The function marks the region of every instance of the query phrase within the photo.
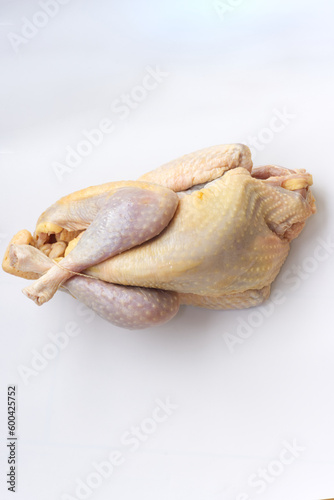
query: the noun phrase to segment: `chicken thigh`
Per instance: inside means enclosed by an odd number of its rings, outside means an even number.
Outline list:
[[[240,144],[212,147],[184,156],[140,177],[137,181],[113,182],[81,190],[63,198],[46,210],[38,220],[34,236],[23,230],[13,238],[4,257],[3,266],[5,271],[36,281],[22,291],[39,305],[50,299],[59,287],[65,288],[112,323],[129,328],[139,328],[167,321],[176,314],[180,303],[216,309],[243,308],[258,305],[268,298],[271,284],[277,275],[288,254],[291,240],[298,236],[309,216],[315,212],[315,203],[309,187],[312,183],[312,177],[303,169],[291,170],[273,166],[253,168],[249,148]],[[127,307],[126,320],[123,313]]]

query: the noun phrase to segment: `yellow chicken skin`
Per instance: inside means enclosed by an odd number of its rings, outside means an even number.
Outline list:
[[[298,236],[309,216],[315,212],[315,202],[309,188],[313,178],[303,169],[291,170],[271,165],[253,168],[249,148],[240,144],[214,146],[186,155],[144,175],[136,181],[113,182],[81,190],[63,198],[46,210],[38,220],[34,236],[27,231],[22,231],[14,236],[5,254],[3,265],[5,271],[30,279],[40,278],[23,290],[26,295],[40,305],[50,299],[58,288],[72,288],[71,293],[91,307],[107,320],[127,328],[141,328],[166,321],[175,315],[180,303],[216,309],[244,308],[258,305],[268,298],[271,284],[277,275],[288,254],[291,240]],[[143,315],[135,293],[165,293]],[[130,307],[126,321],[114,319],[121,314],[124,301],[115,306],[119,293],[128,296]],[[101,297],[108,292],[111,298],[101,306]],[[136,318],[135,324],[130,323],[131,311]],[[151,295],[146,301],[153,304]]]

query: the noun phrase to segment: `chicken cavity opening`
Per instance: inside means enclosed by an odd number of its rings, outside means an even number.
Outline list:
[[[312,176],[307,173],[305,169],[298,169],[294,170],[272,165],[262,166],[253,168],[251,174],[253,178],[260,180],[272,186],[283,188],[289,191],[292,191],[301,195],[304,199],[308,200],[313,207],[314,203],[314,199],[310,195],[309,187],[313,184]]]
[[[51,259],[63,258],[68,247],[70,243],[76,238],[83,232],[82,230],[72,231],[68,231],[64,229],[58,233],[39,233],[38,236],[34,235],[34,246],[40,250]]]

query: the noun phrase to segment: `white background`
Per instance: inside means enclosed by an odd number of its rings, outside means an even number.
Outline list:
[[[9,33],[20,34],[27,20],[38,19],[39,2],[31,0],[1,0],[0,38],[1,44],[1,118],[0,143],[1,179],[1,254],[16,231],[26,228],[32,231],[41,212],[58,198],[80,188],[117,179],[135,179],[144,172],[178,156],[211,145],[259,139],[255,164],[275,163],[290,168],[306,168],[313,176],[318,210],[294,244],[275,287],[285,299],[265,317],[263,311],[208,311],[185,306],[171,323],[145,331],[124,331],[96,317],[90,322],[78,313],[76,301],[60,293],[39,309],[21,293],[24,281],[1,272],[1,371],[0,414],[1,498],[14,498],[7,490],[6,396],[7,384],[17,384],[18,474],[16,500],[80,498],[75,493],[78,478],[84,481],[95,471],[93,463],[105,461],[113,450],[120,450],[124,462],[86,498],[128,500],[235,500],[280,499],[307,500],[334,497],[333,286],[334,248],[322,250],[321,262],[313,257],[320,240],[333,240],[333,61],[333,3],[328,1],[290,0],[225,0],[218,11],[213,2],[201,0],[137,1],[123,0],[69,1],[32,36],[13,47]],[[75,149],[86,131],[93,129],[105,116],[114,121],[114,129],[76,168],[57,179],[54,162],[64,163],[67,145]],[[151,416],[159,400],[169,399],[177,407],[134,452],[121,442],[122,434]],[[148,66],[169,73],[124,120],[111,107],[115,100],[142,84]],[[32,366],[35,349],[41,354],[50,340],[50,333],[63,332],[71,321],[81,330],[56,357],[24,381],[17,370]],[[270,477],[263,494],[248,484],[250,476],[269,466],[280,474]],[[294,117],[268,140],[267,129],[276,109]],[[286,444],[295,441],[302,450],[293,462],[280,468],[277,462]],[[226,344],[226,333],[237,335],[242,320],[249,325],[247,337],[231,351]]]

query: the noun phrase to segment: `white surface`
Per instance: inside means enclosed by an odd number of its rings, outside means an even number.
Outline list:
[[[18,385],[18,465],[17,500],[56,500],[74,498],[77,478],[84,480],[94,471],[93,462],[105,461],[113,450],[120,450],[124,462],[86,498],[98,499],[221,500],[278,499],[309,500],[333,497],[334,439],[333,289],[334,253],[323,251],[321,261],[310,260],[320,239],[334,238],[332,141],[333,129],[333,3],[291,0],[223,2],[233,7],[222,18],[210,1],[129,2],[124,0],[84,2],[73,0],[61,6],[56,16],[15,52],[8,38],[8,32],[20,33],[25,17],[31,20],[40,7],[36,1],[1,1],[1,215],[1,254],[14,233],[23,228],[32,230],[40,213],[58,198],[80,188],[112,180],[137,178],[140,174],[182,154],[214,144],[249,141],[250,136],[268,137],[264,131],[277,110],[295,115],[256,155],[255,164],[275,163],[291,168],[305,168],[313,174],[318,211],[293,246],[283,270],[288,278],[274,283],[283,298],[266,319],[262,310],[220,312],[185,307],[170,324],[146,331],[123,331],[96,317],[89,323],[72,298],[60,294],[39,309],[20,292],[24,284],[20,279],[1,273],[1,375],[0,414],[1,498],[13,498],[4,485],[7,466],[6,433],[6,388],[11,382]],[[54,162],[63,162],[67,146],[75,147],[83,137],[83,130],[95,128],[105,116],[114,121],[114,131],[60,182],[53,171]],[[25,383],[17,370],[20,365],[31,367],[34,349],[41,353],[53,333],[62,331],[73,321],[81,330],[48,365]],[[169,74],[124,120],[110,105],[141,83],[148,69],[157,66]],[[163,402],[168,396],[177,407],[135,451],[121,441],[123,433],[152,415],[159,397]],[[231,353],[225,342],[227,332],[236,335],[241,321],[261,323]],[[268,465],[279,475],[270,477],[263,494],[248,484],[249,477]],[[294,439],[303,449],[291,465],[271,465]],[[294,265],[304,266],[304,278],[296,278]]]

